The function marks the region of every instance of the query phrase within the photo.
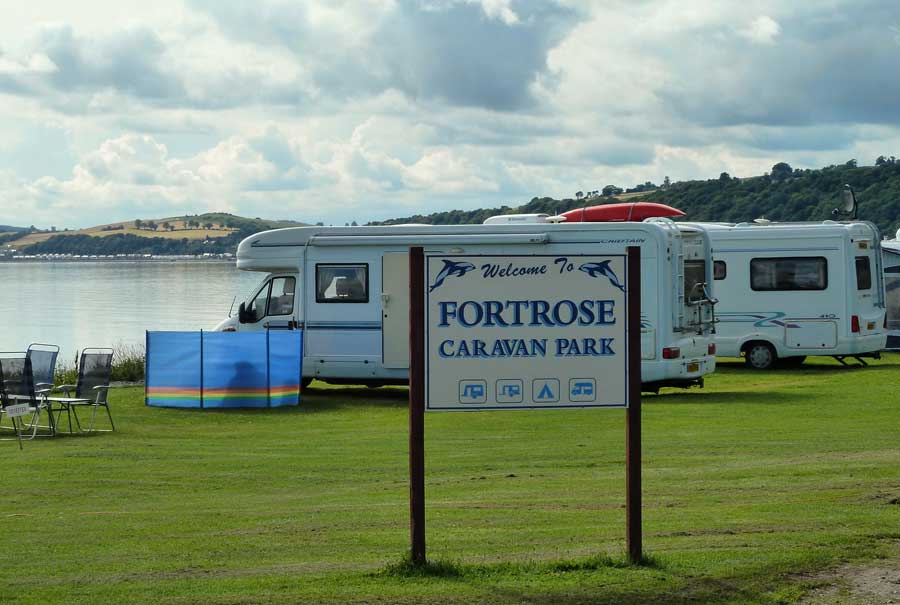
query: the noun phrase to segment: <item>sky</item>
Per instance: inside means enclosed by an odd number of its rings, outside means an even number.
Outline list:
[[[900,3],[895,0],[821,0],[813,2],[646,0],[256,0],[249,2],[210,0],[31,0],[5,3],[0,28],[0,224],[77,228],[117,221],[222,211],[244,216],[343,224],[445,210],[523,204],[535,196],[572,197],[575,192],[654,181],[760,175],[781,161],[806,169],[855,160],[868,166],[880,155],[900,155]]]

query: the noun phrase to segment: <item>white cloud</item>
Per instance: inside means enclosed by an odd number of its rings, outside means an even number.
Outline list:
[[[758,44],[772,44],[781,32],[781,28],[778,22],[766,15],[762,15],[757,17],[739,32],[745,37],[751,41]]]
[[[77,10],[37,0],[0,24],[0,167],[0,222],[77,225],[216,209],[339,224],[435,210],[523,203],[532,197],[654,181],[761,173],[782,160],[801,167],[900,154],[900,80],[885,75],[899,72],[896,4],[887,0],[836,0],[828,4],[730,1],[696,4],[675,0],[624,2],[565,0],[261,0],[250,5],[196,0],[124,1],[113,9],[96,0],[83,0]]]

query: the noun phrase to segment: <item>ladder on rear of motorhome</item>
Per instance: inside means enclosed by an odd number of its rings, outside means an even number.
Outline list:
[[[686,301],[684,287],[684,263],[685,259],[681,237],[681,232],[677,224],[669,218],[657,217],[647,221],[658,225],[665,229],[668,239],[669,256],[675,294],[675,299],[672,312],[673,331],[681,331],[685,330],[685,317]]]

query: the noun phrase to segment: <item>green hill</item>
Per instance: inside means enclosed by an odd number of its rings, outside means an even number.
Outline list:
[[[776,164],[767,175],[739,179],[723,173],[716,179],[677,182],[667,186],[631,194],[573,199],[535,198],[521,206],[504,206],[464,211],[458,210],[406,217],[372,224],[399,224],[406,223],[451,224],[479,223],[489,216],[514,213],[558,213],[588,205],[635,200],[638,195],[641,201],[664,203],[686,212],[686,220],[741,222],[763,217],[775,221],[827,220],[831,218],[831,210],[840,205],[843,186],[848,183],[854,188],[859,202],[859,218],[875,222],[884,233],[892,235],[900,225],[900,160],[881,157],[875,166],[859,166],[853,161],[820,169],[793,169],[785,163]]]
[[[58,232],[49,231],[26,233],[5,242],[7,246],[32,254],[112,255],[123,254],[190,255],[233,252],[242,239],[263,230],[305,225],[295,221],[240,217],[226,213],[208,213],[158,219],[141,219],[93,227],[76,231]]]

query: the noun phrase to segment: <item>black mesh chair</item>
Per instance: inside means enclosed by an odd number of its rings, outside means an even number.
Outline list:
[[[52,436],[56,434],[55,425],[52,414],[48,412],[48,427],[49,433],[45,435],[39,435],[41,411],[49,410],[49,406],[46,396],[50,389],[35,389],[34,380],[30,360],[25,353],[0,353],[0,363],[3,369],[3,396],[7,403],[3,406],[4,415],[10,417],[17,434],[17,439],[21,439],[20,422],[22,427],[30,431],[30,435],[25,439],[32,439],[37,436]],[[27,406],[22,410],[24,414],[10,415],[9,406]],[[22,418],[31,415],[30,421],[26,423]]]
[[[27,349],[26,354],[31,363],[32,373],[36,389],[41,389],[53,386],[55,374],[55,369],[59,351],[59,346],[40,343],[31,343]]]
[[[3,417],[9,413],[8,408],[13,404],[7,396],[5,388],[2,361],[0,359],[0,425],[2,425]],[[20,449],[22,449],[21,433],[19,428],[18,417],[16,416],[10,416],[19,446]]]
[[[108,403],[108,393],[113,352],[111,348],[87,348],[82,351],[79,362],[77,385],[60,385],[54,389],[65,392],[66,397],[50,397],[47,401],[56,406],[59,418],[64,410],[74,416],[79,431],[88,432],[103,432],[115,430]],[[106,410],[111,428],[107,429],[95,429],[94,425],[98,409],[102,407]],[[87,430],[83,429],[77,414],[77,408],[87,406],[92,408],[91,420]],[[74,390],[74,398],[70,396]],[[71,432],[71,416],[69,423]]]

